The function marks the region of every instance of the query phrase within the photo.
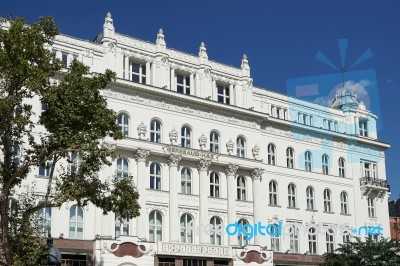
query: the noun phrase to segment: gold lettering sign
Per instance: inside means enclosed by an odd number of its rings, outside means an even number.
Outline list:
[[[167,146],[163,148],[165,153],[170,154],[175,154],[186,155],[199,158],[206,159],[214,160],[218,158],[219,155],[209,152],[205,151],[191,150],[193,149],[184,148],[176,146]]]
[[[199,256],[199,255],[211,257],[231,257],[231,247],[216,246],[208,245],[183,244],[175,243],[169,243],[159,242],[158,251],[159,254],[177,255],[194,256]]]

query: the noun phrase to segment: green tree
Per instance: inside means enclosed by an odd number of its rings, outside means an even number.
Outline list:
[[[364,242],[359,238],[355,238],[355,241],[344,244],[339,244],[339,248],[336,249],[334,253],[326,253],[324,256],[324,266],[368,266],[377,265],[375,266],[388,265],[393,266],[400,265],[400,247],[396,241],[382,238],[378,242],[373,240],[372,238],[367,238]]]
[[[110,165],[114,155],[113,150],[103,141],[108,138],[121,139],[122,135],[116,122],[116,113],[108,108],[106,101],[101,95],[100,91],[115,79],[115,74],[108,70],[103,74],[91,74],[88,67],[76,61],[72,63],[67,71],[61,71],[61,62],[52,60],[51,48],[58,30],[52,18],[40,18],[39,22],[27,26],[27,21],[23,19],[8,19],[1,21],[0,38],[0,147],[1,151],[0,170],[0,214],[1,244],[5,265],[36,265],[43,249],[35,221],[36,211],[46,207],[57,207],[68,201],[75,201],[81,206],[92,203],[106,212],[117,211],[121,213],[122,218],[132,218],[139,215],[138,194],[131,177],[120,180],[111,177],[107,180],[100,180],[97,173],[106,165]],[[46,191],[40,194],[30,184],[26,188],[28,174],[39,166],[46,167],[49,172]],[[46,108],[42,113],[38,113],[32,107],[40,99]],[[17,203],[10,204],[11,196],[18,199]],[[40,127],[45,128],[46,132],[39,135]],[[79,158],[79,163],[71,158]]]

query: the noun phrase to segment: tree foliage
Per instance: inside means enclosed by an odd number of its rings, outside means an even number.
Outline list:
[[[326,266],[370,266],[374,265],[377,266],[386,265],[393,266],[400,265],[400,245],[394,240],[390,240],[382,238],[377,242],[371,238],[367,238],[364,242],[360,238],[356,238],[355,241],[344,244],[339,244],[339,248],[336,249],[334,253],[326,253],[324,256],[325,261],[323,265]]]
[[[106,165],[110,165],[114,155],[113,151],[104,140],[108,138],[121,139],[122,135],[116,123],[116,113],[107,108],[107,102],[101,95],[101,90],[115,79],[115,74],[109,70],[102,74],[91,74],[88,67],[74,60],[67,70],[61,69],[62,63],[58,60],[54,62],[51,47],[58,32],[57,27],[52,18],[41,18],[39,22],[27,26],[26,20],[22,19],[11,20],[9,18],[1,22],[0,37],[0,149],[1,153],[0,170],[0,221],[2,233],[1,244],[7,265],[38,265],[32,257],[39,256],[41,248],[33,250],[33,243],[41,243],[33,220],[38,210],[47,207],[58,207],[65,202],[76,201],[80,207],[92,203],[106,211],[120,212],[123,218],[132,218],[139,215],[138,194],[130,177],[121,180],[110,177],[104,179],[99,177],[99,171]],[[31,179],[38,166],[46,167],[49,172],[45,191],[32,190]],[[33,108],[40,100],[46,108],[43,112]],[[9,205],[11,197],[19,199],[12,212]],[[24,195],[29,195],[29,201],[24,200]]]

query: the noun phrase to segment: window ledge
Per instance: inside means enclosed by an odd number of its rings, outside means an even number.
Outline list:
[[[330,214],[335,214],[335,212],[327,211],[323,211],[323,213]]]
[[[37,175],[35,175],[35,179],[36,178],[49,179],[49,176]]]
[[[268,204],[269,207],[274,207],[281,208],[281,206],[280,205]]]
[[[289,209],[300,210],[300,208],[296,207],[292,207],[288,206],[287,208]]]
[[[318,212],[318,210],[312,209],[306,209],[306,211],[314,212]]]
[[[350,213],[340,213],[340,215],[348,216],[352,216],[351,215]]]

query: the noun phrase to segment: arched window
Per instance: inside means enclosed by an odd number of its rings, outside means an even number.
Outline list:
[[[289,184],[288,189],[288,206],[294,208],[296,207],[296,202],[297,204],[296,197],[296,186],[293,184]]]
[[[280,251],[280,244],[279,227],[277,224],[273,224],[275,225],[270,227],[271,239],[271,249],[274,251]]]
[[[149,215],[149,241],[152,242],[162,241],[163,221],[162,214],[158,211],[154,211],[151,211]]]
[[[84,216],[84,212],[83,208],[79,207],[76,205],[72,205],[70,209],[69,231],[69,238],[72,239],[83,239],[83,234]]]
[[[345,162],[344,158],[339,158],[338,162],[339,170],[339,177],[343,177],[344,178],[346,177],[345,172]]]
[[[328,229],[326,232],[326,247],[327,253],[333,253],[334,251],[334,231],[332,229]]]
[[[322,170],[323,174],[328,175],[329,173],[329,159],[328,155],[324,154],[322,157]]]
[[[120,113],[118,116],[118,125],[121,131],[123,136],[125,137],[129,136],[129,117],[128,115],[124,113]]]
[[[289,234],[290,240],[290,252],[293,253],[299,253],[299,229],[296,227],[292,226],[290,229],[290,236]]]
[[[238,247],[241,248],[247,246],[248,244],[247,236],[243,234],[238,234]],[[248,226],[244,227],[245,225],[249,225],[248,221],[244,219],[240,219],[238,222],[239,226],[245,230],[247,233],[250,230]]]
[[[269,144],[268,147],[268,164],[271,165],[276,165],[276,158],[275,149],[275,145],[271,144]]]
[[[219,134],[217,132],[213,131],[210,134],[210,151],[215,153],[219,153],[220,149],[219,148]]]
[[[245,153],[246,146],[246,142],[244,138],[242,137],[238,137],[236,142],[237,148],[237,156],[240,157],[244,158],[246,154]]]
[[[211,172],[210,177],[210,197],[214,197],[219,198],[220,196],[220,178],[218,174],[214,172]]]
[[[220,233],[222,230],[222,223],[220,218],[216,217],[212,217],[210,221],[210,225],[212,226],[212,231],[210,237],[210,244],[213,245],[222,245],[222,234]]]
[[[14,146],[14,151],[13,149],[14,154],[13,163],[14,167],[18,167],[20,163],[21,157],[21,152],[20,145],[16,144]]]
[[[290,148],[287,148],[286,153],[287,159],[286,157],[287,161],[287,167],[293,169],[294,167],[294,152],[293,148],[289,147]]]
[[[188,214],[183,214],[180,219],[180,230],[181,242],[184,243],[193,243],[193,229],[194,227],[193,222],[194,222],[192,217]]]
[[[191,171],[187,168],[183,168],[181,171],[181,193],[186,194],[191,194],[191,188],[192,180]]]
[[[150,124],[150,141],[158,143],[162,142],[161,141],[161,125],[159,121],[155,119],[153,119]]]
[[[128,236],[129,234],[129,219],[122,219],[120,213],[118,212],[116,213],[115,214],[115,237],[117,238],[121,236]]]
[[[246,199],[246,181],[244,177],[242,176],[238,176],[237,181],[237,200],[240,200],[245,201]]]
[[[117,169],[116,173],[117,177],[119,180],[125,178],[129,176],[129,162],[127,158],[118,158],[117,161]]]
[[[52,217],[52,208],[47,208],[49,207],[45,208],[39,209],[38,214],[39,222],[39,226],[40,232],[42,236],[46,237],[49,235],[51,235]]]
[[[311,172],[312,170],[312,156],[311,152],[307,151],[306,153],[305,151],[305,170]]]
[[[271,181],[269,184],[269,204],[272,205],[278,205],[278,200],[277,183],[275,181]]]
[[[317,233],[315,228],[311,227],[310,226],[308,234],[309,248],[309,254],[317,254]]]
[[[162,190],[161,189],[161,166],[157,163],[152,163],[150,166],[150,189]]]
[[[314,202],[314,189],[311,187],[307,187],[306,192],[307,206],[307,210],[314,210],[315,207]]]
[[[183,126],[181,129],[181,146],[187,148],[191,148],[191,129],[187,126]]]
[[[72,174],[75,174],[79,172],[80,160],[80,154],[77,152],[72,152],[71,155],[71,167],[70,169]]]
[[[341,214],[347,214],[349,213],[348,202],[348,197],[346,192],[341,192],[340,196],[341,206]]]
[[[324,192],[324,211],[327,212],[331,212],[332,210],[332,204],[331,193],[329,189],[325,189]]]

